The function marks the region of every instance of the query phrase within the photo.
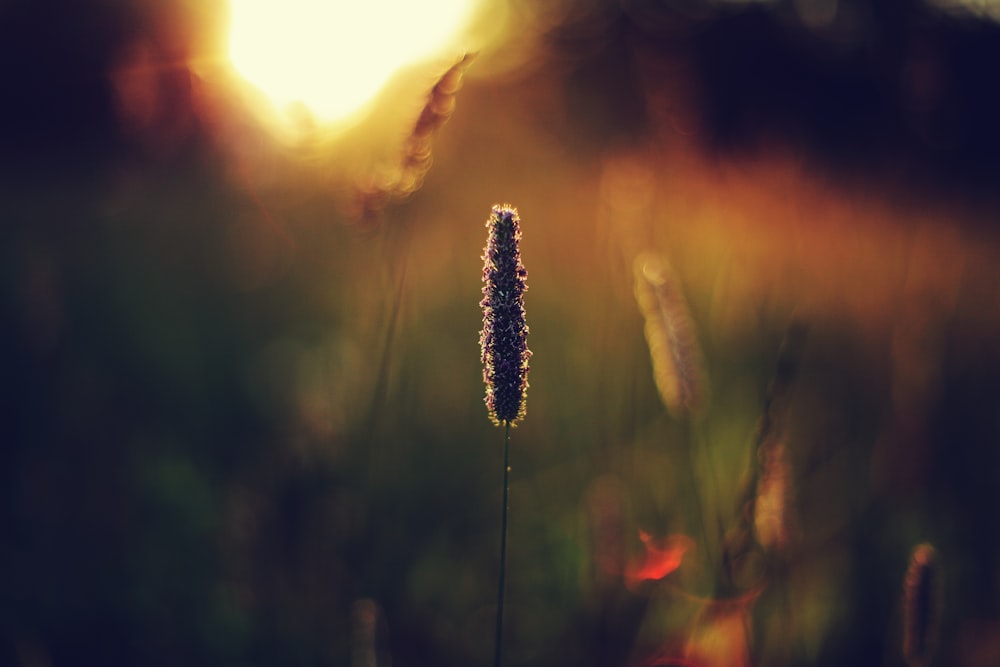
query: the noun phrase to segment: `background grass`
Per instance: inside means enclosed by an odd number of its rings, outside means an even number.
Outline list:
[[[997,561],[1000,385],[997,201],[979,185],[999,170],[995,127],[978,113],[997,101],[966,82],[984,71],[967,52],[996,54],[996,26],[946,19],[914,4],[871,24],[890,35],[873,51],[828,55],[823,38],[755,6],[697,21],[678,13],[680,33],[611,4],[571,11],[538,41],[535,64],[503,76],[470,76],[434,146],[435,163],[420,190],[362,223],[342,211],[340,196],[257,134],[230,134],[208,121],[184,71],[157,69],[166,118],[186,118],[167,148],[153,142],[170,124],[124,134],[103,75],[116,46],[162,20],[140,4],[122,9],[96,2],[81,31],[59,43],[85,62],[37,52],[34,37],[61,31],[73,16],[47,23],[16,2],[8,9],[7,54],[35,58],[6,85],[46,116],[15,105],[5,110],[0,257],[2,382],[0,646],[4,662],[23,665],[351,665],[359,599],[375,601],[378,664],[486,665],[491,654],[503,435],[486,420],[477,342],[484,221],[493,203],[511,202],[522,214],[532,361],[527,419],[513,431],[506,651],[510,665],[626,664],[656,650],[678,656],[688,639],[732,665],[738,624],[698,599],[711,579],[697,552],[666,583],[631,591],[597,567],[600,548],[622,549],[625,562],[642,556],[638,532],[694,534],[692,500],[676,454],[688,436],[659,403],[632,289],[631,258],[642,249],[661,251],[678,270],[705,353],[713,399],[702,428],[719,486],[715,492],[702,450],[696,470],[707,512],[729,526],[779,344],[793,317],[810,324],[799,375],[781,414],[792,464],[797,540],[793,558],[749,612],[759,664],[901,664],[899,598],[910,548],[928,539],[939,549],[945,581],[942,663],[986,665],[1000,652]],[[953,132],[943,144],[906,125],[912,99],[853,84],[909,71],[913,55],[890,36],[936,37],[930,57],[946,87],[930,129]],[[849,114],[838,116],[821,86],[777,116],[778,103],[812,75],[844,81]],[[755,43],[777,35],[767,60],[746,64]],[[612,513],[617,536],[594,528],[600,508]],[[181,4],[166,13],[194,21]]]

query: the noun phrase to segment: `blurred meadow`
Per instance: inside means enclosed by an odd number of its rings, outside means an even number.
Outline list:
[[[481,4],[490,25],[469,62],[462,53],[401,73],[358,125],[328,138],[303,110],[295,129],[277,136],[224,65],[225,2],[0,2],[0,271],[2,403],[0,434],[0,664],[39,667],[87,665],[241,665],[460,666],[489,664],[496,602],[503,434],[487,420],[478,342],[485,221],[493,204],[512,203],[520,212],[531,364],[526,418],[512,432],[505,657],[513,665],[1000,665],[1000,88],[1000,28],[993,3],[917,1],[508,0]],[[635,282],[637,257],[654,257],[670,270],[701,356],[705,406],[697,416],[669,411],[657,389]],[[904,657],[904,577],[915,546],[933,543],[940,567],[938,640],[926,664]]]

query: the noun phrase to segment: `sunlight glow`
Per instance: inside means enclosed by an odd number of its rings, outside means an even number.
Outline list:
[[[231,0],[231,23],[229,39],[229,57],[238,72],[267,96],[279,112],[287,112],[297,103],[304,105],[318,122],[330,122],[346,118],[363,108],[401,68],[438,56],[455,47],[458,36],[472,20],[477,0],[291,0]]]

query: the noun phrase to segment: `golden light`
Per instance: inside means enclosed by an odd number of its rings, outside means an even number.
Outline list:
[[[348,119],[360,112],[400,69],[437,57],[448,56],[463,48],[458,39],[474,18],[479,0],[262,0],[231,0],[231,20],[228,51],[230,60],[238,72],[269,99],[279,113],[287,113],[302,104],[316,121],[327,124]]]

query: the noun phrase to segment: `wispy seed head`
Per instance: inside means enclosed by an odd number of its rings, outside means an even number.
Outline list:
[[[910,667],[924,667],[930,663],[937,637],[940,597],[939,565],[937,553],[931,544],[923,543],[914,548],[904,582],[904,626],[903,649],[904,658]]]
[[[526,281],[527,272],[521,261],[519,246],[521,235],[519,216],[516,209],[508,205],[496,205],[486,223],[489,234],[483,257],[483,327],[480,340],[486,396],[485,400],[491,420],[497,425],[505,422],[513,426],[525,416],[530,352],[526,342],[528,331],[525,318],[523,294],[527,288]]]
[[[787,449],[782,440],[772,436],[767,438],[758,449],[758,465],[757,488],[754,504],[754,528],[759,543],[770,552],[783,555],[787,552],[791,536],[791,512],[792,478]]]
[[[697,416],[707,404],[707,383],[701,351],[697,341],[695,327],[678,282],[669,264],[664,260],[649,252],[636,257],[634,264],[636,300],[645,319],[645,334],[650,352],[656,386],[665,405],[674,416]]]

